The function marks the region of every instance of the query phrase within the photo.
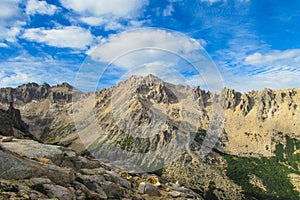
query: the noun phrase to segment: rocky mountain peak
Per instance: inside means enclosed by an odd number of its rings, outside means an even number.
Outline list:
[[[66,82],[61,83],[63,84],[59,84],[55,87],[60,88],[66,88],[71,90],[76,89],[68,83]]]
[[[132,86],[146,85],[149,86],[156,84],[164,84],[164,81],[158,77],[151,74],[150,74],[146,76],[141,76],[133,75],[129,77],[129,78],[118,83],[117,86],[125,84],[128,84]]]
[[[126,162],[120,161],[110,165],[122,169],[132,169],[132,165],[127,165],[127,160],[138,161],[144,169],[153,164],[158,167],[165,165],[161,173],[163,178],[177,182],[201,192],[209,191],[220,192],[215,194],[223,199],[243,199],[242,189],[231,180],[225,170],[232,170],[236,173],[235,167],[229,167],[239,160],[243,161],[245,157],[259,165],[266,160],[272,159],[277,155],[276,151],[278,147],[289,150],[295,149],[295,154],[281,154],[279,161],[275,160],[274,166],[281,163],[285,156],[298,156],[295,141],[293,146],[285,144],[292,138],[300,140],[299,132],[300,128],[298,121],[300,117],[299,103],[300,99],[300,89],[293,89],[272,90],[267,88],[260,91],[251,91],[243,93],[227,88],[217,93],[203,90],[199,86],[194,88],[187,86],[168,83],[153,75],[143,76],[132,76],[113,87],[97,91],[94,99],[92,93],[80,93],[78,101],[72,102],[72,95],[75,89],[67,83],[51,86],[45,83],[41,85],[31,83],[15,88],[0,88],[0,104],[8,104],[14,100],[20,111],[12,108],[5,110],[0,110],[0,115],[20,117],[20,112],[25,122],[30,125],[30,132],[34,128],[36,135],[44,142],[50,144],[57,144],[71,148],[84,155],[106,154],[111,162],[120,157],[118,153],[124,152]],[[212,120],[215,100],[221,101],[224,106],[224,124],[216,126],[221,127],[216,147],[203,159],[199,159],[199,151],[207,135]],[[270,177],[251,174],[260,171],[255,169],[245,176],[249,183],[264,188]],[[291,168],[299,169],[299,165],[292,162]],[[138,153],[150,155],[148,157],[138,157]],[[75,179],[83,183],[82,174]],[[169,158],[176,160],[168,166]],[[185,146],[174,146],[182,142]],[[266,159],[256,159],[256,157],[265,157]],[[245,165],[253,163],[246,160]],[[185,135],[191,136],[185,141]],[[140,184],[143,191],[145,184]],[[19,145],[15,143],[8,147]],[[78,113],[78,118],[73,117]],[[86,144],[82,144],[86,138]],[[99,187],[92,185],[94,189]],[[74,119],[78,120],[75,125]],[[263,164],[261,168],[267,165]]]
[[[48,99],[55,102],[60,101],[72,102],[72,95],[75,91],[75,93],[80,93],[80,91],[76,89],[72,86],[65,82],[64,83],[54,86],[51,87],[48,83],[44,83],[40,85],[36,83],[28,83],[15,88],[0,88],[0,103],[8,105],[10,101],[15,101],[16,104],[19,105],[42,100],[47,99]]]
[[[229,89],[225,87],[221,92],[221,96],[223,95],[225,103],[225,108],[227,109],[232,108],[230,109],[235,109],[236,106],[240,103],[241,99],[241,93],[239,92],[237,92],[233,89]]]

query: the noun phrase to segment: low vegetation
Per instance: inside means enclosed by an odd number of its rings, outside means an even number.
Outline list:
[[[258,158],[248,157],[239,157],[231,155],[223,155],[227,161],[227,176],[233,180],[234,182],[242,187],[246,196],[252,196],[258,199],[281,199],[298,200],[300,196],[299,192],[295,190],[293,185],[290,181],[288,175],[292,173],[300,175],[299,167],[300,159],[300,154],[296,151],[300,149],[300,141],[297,140],[286,135],[286,144],[278,143],[276,146],[275,156],[269,158],[265,157]],[[266,191],[259,187],[250,183],[250,177],[254,175],[262,180],[262,182],[266,189]]]

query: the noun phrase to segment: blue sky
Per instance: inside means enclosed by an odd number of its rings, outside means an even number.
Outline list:
[[[98,80],[100,72],[105,72],[101,79],[98,87],[107,87],[119,80],[133,73],[141,74],[152,71],[169,78],[171,82],[179,81],[174,70],[179,72],[186,83],[193,85],[207,83],[213,87],[215,82],[223,81],[221,85],[243,91],[268,87],[274,89],[300,87],[300,1],[296,0],[283,1],[277,0],[146,0],[48,0],[44,1],[30,0],[0,0],[0,7],[0,87],[15,86],[29,82],[57,84],[66,81],[74,85],[78,85],[84,90],[91,90],[89,80]],[[189,65],[184,58],[172,63],[176,57],[194,55],[194,41],[205,49],[195,48],[201,57],[206,51],[211,58],[220,74],[218,78],[210,77],[208,72],[204,77],[204,81],[189,70]],[[98,65],[106,65],[126,51],[143,46],[152,48],[161,47],[169,49],[167,57],[159,49],[154,50],[160,55],[147,60],[150,50],[146,49],[121,58],[113,63],[109,69],[91,69],[87,67],[94,56],[98,58]],[[76,78],[82,70],[85,74],[86,82],[82,79],[79,85]],[[128,64],[128,60],[136,60],[137,56],[144,59]],[[204,72],[214,65],[210,63],[203,67]],[[143,68],[133,68],[134,64],[140,66],[144,60]],[[119,51],[119,47],[124,47],[124,51]]]

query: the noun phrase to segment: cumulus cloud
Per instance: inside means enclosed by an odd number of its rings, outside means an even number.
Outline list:
[[[105,22],[105,20],[101,17],[81,17],[80,20],[85,23],[92,26],[99,26],[104,24]]]
[[[19,4],[23,1],[19,0],[1,0],[0,3],[0,11],[1,9],[0,16],[0,41],[5,42],[3,41],[10,42],[15,42],[16,40],[16,36],[20,33],[21,27],[26,23],[22,20],[23,16],[22,11]]]
[[[58,9],[58,7],[54,5],[50,4],[43,0],[42,1],[36,0],[30,0],[27,2],[26,9],[26,14],[31,15],[37,14],[48,15],[53,15]]]
[[[300,57],[300,49],[290,49],[282,51],[276,50],[275,50],[268,52],[264,54],[257,52],[247,56],[245,59],[244,63],[249,65],[260,66],[284,66],[291,65],[289,66],[299,67]]]
[[[82,1],[74,0],[60,0],[63,6],[69,9],[71,9],[79,13],[83,14],[87,13],[91,15],[92,16],[98,16],[109,15],[113,16],[117,18],[130,18],[135,17],[139,15],[144,6],[148,4],[148,0],[133,0],[129,1],[123,0],[112,0],[108,1],[104,0],[97,0],[99,1],[89,0]]]
[[[114,30],[119,30],[124,29],[124,26],[120,23],[116,21],[107,21],[106,25],[105,23],[104,29],[105,31]]]
[[[6,20],[12,18],[13,18],[20,15],[21,11],[19,5],[19,3],[22,1],[20,0],[1,0],[0,3],[0,11],[1,9],[0,16],[0,20]]]
[[[15,25],[11,27],[7,27],[2,30],[2,32],[0,32],[0,38],[4,38],[7,42],[15,42],[17,41],[16,37],[20,34],[22,29],[23,29],[22,26],[25,25],[25,22],[19,21],[15,21],[14,24]]]
[[[81,27],[73,26],[65,26],[67,27],[62,27],[51,29],[38,28],[34,28],[26,29],[22,37],[30,41],[38,42],[40,43],[44,43],[50,46],[65,48],[85,49],[89,46],[94,42],[94,40],[93,36],[90,31],[85,29]]]
[[[104,62],[110,62],[121,55],[129,51],[144,48],[155,48],[166,49],[175,53],[185,55],[187,56],[194,51],[203,50],[197,41],[189,38],[178,33],[173,32],[173,33],[164,30],[158,29],[140,29],[140,30],[129,32],[123,32],[119,34],[111,36],[108,40],[101,45],[92,52],[90,51],[87,52],[91,57],[97,60]]]
[[[201,73],[205,77],[214,77],[215,80],[220,83],[220,79],[219,74],[215,66],[197,40],[192,39],[180,33],[159,29],[140,29],[133,31],[125,32],[112,36],[107,39],[102,41],[101,45],[93,48],[86,53],[90,56],[83,65],[79,77],[79,82],[84,82],[86,78],[90,83],[89,85],[98,84],[100,75],[102,80],[100,81],[102,85],[113,85],[124,76],[153,74],[163,79],[173,83],[178,83],[187,84],[189,76]],[[90,71],[94,74],[98,74],[98,77],[89,77]],[[221,88],[214,87],[213,89],[217,90]]]
[[[148,0],[133,0],[129,1],[123,0],[110,0],[112,1],[100,0],[97,1],[91,0],[80,1],[76,0],[60,0],[61,4],[66,8],[74,12],[78,15],[79,20],[89,25],[94,26],[103,26],[105,30],[117,30],[124,29],[125,25],[131,27],[130,23],[123,25],[120,23],[126,21],[134,20],[141,16],[144,11],[144,7],[148,5]]]

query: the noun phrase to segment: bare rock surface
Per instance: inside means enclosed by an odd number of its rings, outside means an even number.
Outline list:
[[[136,198],[143,199],[152,199],[152,197],[162,196],[162,198],[168,198],[170,197],[166,191],[167,186],[157,187],[151,184],[152,176],[145,173],[143,177],[150,182],[143,182],[145,185],[144,189],[140,188],[136,181],[140,179],[139,175],[130,175],[126,172],[116,171],[100,162],[88,158],[82,159],[72,150],[58,146],[52,145],[46,145],[36,141],[13,138],[11,142],[0,143],[0,199],[54,199],[65,200],[88,199],[120,199],[125,198],[132,199]],[[70,163],[83,161],[81,165],[89,168],[79,168],[73,167],[79,165],[74,163],[64,167],[63,160],[67,158],[71,156]],[[188,189],[184,193],[193,193],[192,199],[201,199],[201,196]]]

